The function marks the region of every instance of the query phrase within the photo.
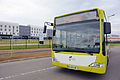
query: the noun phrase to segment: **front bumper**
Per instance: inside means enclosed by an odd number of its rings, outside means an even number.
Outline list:
[[[68,66],[72,66],[72,67],[75,67],[74,70],[88,71],[87,72],[98,73],[98,74],[105,74],[106,71],[106,65],[103,67],[102,68],[98,68],[98,67],[90,67],[90,66],[86,67],[85,66],[76,66],[76,65],[64,64],[64,63],[61,63],[56,61],[52,61],[52,63],[54,66],[64,67],[65,68],[71,69],[71,68],[68,68]],[[73,68],[72,69],[73,69]]]

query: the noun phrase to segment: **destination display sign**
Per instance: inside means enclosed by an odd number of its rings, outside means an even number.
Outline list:
[[[99,19],[99,17],[97,15],[97,11],[95,9],[94,11],[90,11],[81,13],[77,13],[73,14],[60,17],[56,18],[55,21],[56,23],[55,24],[57,25],[69,23],[81,21],[90,20],[95,19]]]

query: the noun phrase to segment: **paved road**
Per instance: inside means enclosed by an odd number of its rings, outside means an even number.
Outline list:
[[[110,62],[107,73],[104,75],[102,75],[91,73],[80,71],[78,71],[70,70],[58,67],[55,67],[51,65],[51,58],[49,57],[45,58],[41,58],[28,60],[20,61],[5,63],[0,64],[0,80],[120,80],[120,54],[119,49],[120,51],[120,46],[116,46],[118,47],[112,48],[112,52],[110,56]]]

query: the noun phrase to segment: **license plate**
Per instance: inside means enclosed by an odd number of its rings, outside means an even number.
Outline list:
[[[71,66],[67,66],[67,68],[71,69],[75,69],[78,70],[78,67]]]

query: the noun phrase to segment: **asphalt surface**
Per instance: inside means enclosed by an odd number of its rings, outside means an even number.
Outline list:
[[[51,62],[51,58],[50,57],[34,59],[28,60],[20,61],[5,63],[0,64],[0,80],[120,80],[120,54],[119,49],[120,51],[120,46],[116,46],[118,47],[112,48],[110,56],[110,63],[108,67],[107,73],[103,75],[92,73],[90,73],[82,71],[78,71],[66,69],[58,67],[52,66]]]

